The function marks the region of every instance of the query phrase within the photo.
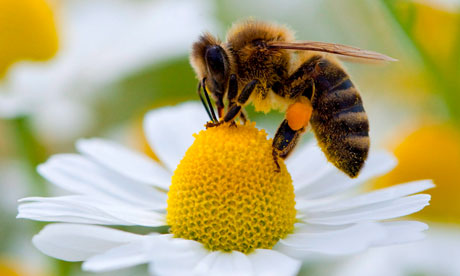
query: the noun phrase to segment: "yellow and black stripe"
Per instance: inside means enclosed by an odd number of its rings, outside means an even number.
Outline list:
[[[311,73],[314,80],[314,94],[312,98],[313,113],[310,121],[314,132],[320,146],[326,155],[328,160],[351,177],[356,177],[364,164],[368,154],[370,144],[369,135],[369,126],[368,119],[363,106],[361,97],[348,75],[335,61],[323,57],[315,61],[314,72]]]

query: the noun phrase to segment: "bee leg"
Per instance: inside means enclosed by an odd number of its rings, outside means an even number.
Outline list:
[[[229,83],[229,87],[228,91],[227,96],[229,102],[229,106],[228,108],[229,110],[233,108],[234,104],[235,106],[236,104],[235,100],[237,95],[238,90],[238,86],[236,76],[237,75],[233,74],[230,77]],[[230,126],[233,127],[237,127],[235,121],[232,121]],[[240,116],[241,119],[241,114],[243,114],[244,109],[241,109]]]
[[[229,86],[227,96],[229,103],[228,110],[226,115],[224,118],[224,122],[226,117],[229,121],[229,117],[233,116],[233,118],[237,116],[235,115],[229,111],[236,112],[234,111],[239,112],[239,110],[235,101],[238,93],[238,86],[237,79],[235,74],[230,75]],[[235,126],[236,128],[236,125],[233,120],[231,126]]]
[[[239,95],[236,103],[230,107],[224,117],[224,122],[228,122],[234,120],[235,117],[239,114],[241,110],[243,105],[247,102],[253,91],[255,90],[256,86],[259,82],[256,78],[255,80],[250,81],[243,89],[240,95]]]
[[[223,120],[224,122],[228,122],[233,121],[236,116],[238,115],[241,110],[241,106],[237,104],[235,104],[231,106],[225,115]]]
[[[220,120],[223,116],[224,110],[224,105],[222,97],[219,97],[217,101],[216,100],[216,105],[218,114],[217,114]]]
[[[276,150],[274,149],[273,148],[272,155],[273,159],[276,166],[275,172],[280,172],[281,168],[280,170],[280,166],[278,160],[278,154]]]
[[[227,98],[229,102],[228,110],[230,110],[235,104],[235,99],[237,95],[238,90],[238,86],[236,77],[235,73],[230,76],[229,82],[229,86],[227,96]],[[218,121],[211,118],[211,121],[206,124],[206,128],[215,127],[220,126],[223,122],[227,122],[223,119],[224,107],[225,107],[223,101],[222,97],[219,97],[217,101],[216,102],[216,107],[217,105],[219,119]],[[211,117],[211,115],[207,114]],[[200,97],[201,99],[201,94]]]
[[[244,108],[245,107],[241,107],[239,115],[238,114],[241,123],[244,124],[246,124],[247,119],[246,112]],[[231,126],[237,127],[237,123],[236,125],[235,120],[233,120],[232,119],[230,127]],[[236,104],[237,103],[231,103],[233,104],[229,105],[229,110],[233,108]]]
[[[242,108],[240,113],[239,116],[240,121],[244,124],[246,124],[247,120],[247,116],[246,112],[244,108]]]
[[[229,83],[227,97],[229,103],[229,107],[235,104],[235,100],[238,92],[238,86],[237,79],[235,74],[233,74],[230,76]]]
[[[278,129],[273,139],[272,148],[273,146],[273,155],[278,169],[279,167],[276,156],[284,159],[288,157],[288,156],[292,151],[295,147],[299,139],[301,134],[305,131],[305,127],[297,130],[294,130],[289,126],[287,118],[281,124]]]

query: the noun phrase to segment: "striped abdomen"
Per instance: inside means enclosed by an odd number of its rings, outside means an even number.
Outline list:
[[[368,154],[370,144],[368,135],[369,129],[368,119],[363,107],[361,97],[346,73],[338,64],[322,57],[316,65],[314,77],[315,90],[312,101],[313,111],[312,116],[310,121],[314,132],[320,146],[330,162],[343,171],[351,177],[356,177],[364,164]]]

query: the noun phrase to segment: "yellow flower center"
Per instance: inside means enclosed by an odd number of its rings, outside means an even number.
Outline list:
[[[271,140],[267,140],[265,131],[256,129],[254,123],[234,127],[223,125],[205,130],[196,135],[194,143],[187,151],[174,173],[168,195],[167,222],[171,227],[171,232],[177,237],[202,242],[209,250],[236,251],[248,253],[257,248],[271,249],[278,241],[293,230],[296,217],[294,194],[291,178],[283,161],[278,159],[281,170],[276,173],[276,167],[272,154]]]
[[[460,190],[459,180],[460,176],[459,163],[460,165],[460,132],[454,126],[445,124],[423,126],[404,138],[402,142],[394,148],[394,152],[398,160],[398,165],[393,171],[378,179],[374,185],[375,188],[385,187],[389,184],[401,183],[414,180],[427,179],[432,179],[436,187],[430,191],[432,198],[429,207],[413,215],[414,217],[432,221],[443,222],[460,223],[460,204],[458,197]]]

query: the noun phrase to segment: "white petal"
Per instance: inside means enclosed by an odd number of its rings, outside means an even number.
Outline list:
[[[392,275],[396,276],[419,275],[445,275],[456,276],[460,275],[460,235],[458,228],[451,225],[445,225],[435,224],[430,227],[430,231],[425,240],[409,244],[377,248],[369,252],[364,255],[353,258],[343,266],[337,267],[335,276],[343,275],[350,276],[363,276],[374,275],[383,276]]]
[[[148,253],[150,257],[150,263],[149,270],[151,274],[156,275],[174,276],[177,275],[190,275],[194,268],[202,258],[203,259],[209,252],[201,243],[191,240],[187,240],[173,237],[173,235],[156,235],[151,241]]]
[[[18,208],[19,213],[17,218],[22,218],[36,220],[40,221],[61,222],[91,224],[116,225],[120,223],[119,221],[111,217],[105,216],[91,210],[80,209],[69,206],[63,206],[58,203],[44,202],[36,202],[32,203],[21,204]]]
[[[254,275],[254,273],[251,262],[246,255],[240,252],[234,251],[228,253],[219,251],[214,251],[201,260],[194,270],[192,275],[207,276],[229,276],[234,275],[249,276]]]
[[[141,239],[143,236],[104,227],[91,225],[65,224],[51,224],[44,227],[40,233],[34,236],[32,242],[43,253],[55,258],[67,261],[81,261],[95,255],[106,251],[112,248]]]
[[[60,154],[53,156],[45,163],[38,167],[38,171],[42,176],[56,185],[62,188],[75,193],[100,197],[100,198],[119,202],[150,209],[165,209],[166,205],[166,194],[153,187],[144,185],[124,177],[106,169],[86,158],[76,154]]]
[[[389,219],[407,215],[419,211],[429,204],[430,195],[422,194],[417,194],[384,202],[380,202],[344,210],[328,212],[329,211],[321,212],[314,212],[306,213],[303,221],[314,224],[339,225],[365,221],[369,221]]]
[[[329,225],[313,224],[303,222],[295,224],[295,234],[302,233],[321,233],[334,231],[343,230],[351,226],[349,225]]]
[[[257,249],[252,253],[247,256],[251,262],[256,276],[266,276],[297,275],[301,265],[300,261],[291,258],[274,250],[262,249]]]
[[[300,190],[320,179],[325,175],[332,172],[336,173],[337,169],[329,162],[327,160],[324,154],[319,147],[316,142],[310,142],[304,145],[303,145],[286,160],[286,165],[291,175],[295,189]]]
[[[295,233],[289,235],[278,243],[277,250],[290,256],[297,258],[304,258],[311,252],[315,252],[330,255],[343,255],[356,253],[364,250],[386,237],[386,233],[383,227],[376,223],[361,223],[343,229],[313,233]]]
[[[19,211],[18,218],[24,218],[42,221],[52,221],[74,223],[85,223],[111,225],[129,225],[148,226],[152,227],[161,226],[166,224],[164,215],[150,210],[145,210],[116,202],[104,201],[100,199],[83,196],[65,196],[61,197],[46,198],[34,197],[21,199],[19,202],[31,202],[21,204],[18,209]]]
[[[422,239],[425,235],[422,232],[428,229],[428,226],[424,223],[419,222],[415,221],[386,221],[377,223],[382,226],[386,234],[385,238],[376,242],[373,246],[387,245],[399,243],[405,243],[414,241]],[[321,233],[325,232],[341,230],[345,229],[349,227],[349,225],[323,225],[304,223],[296,224],[295,234],[304,233]]]
[[[341,200],[343,200],[344,195],[336,195],[338,196],[333,196],[324,198],[314,199],[310,199],[298,198],[297,196],[295,200],[296,204],[296,210],[299,210],[298,215],[302,213],[304,211],[313,210],[317,210],[313,208],[327,206],[330,204],[333,204]]]
[[[155,237],[151,244],[151,249],[149,253],[151,257],[150,272],[154,275],[193,275],[197,276],[206,275],[255,275],[259,276],[272,275],[295,275],[300,266],[299,262],[272,250],[257,249],[256,251],[248,255],[235,251],[229,253],[217,251],[213,252],[206,250],[203,245],[195,241],[181,239],[175,238],[171,235],[160,235]]]
[[[388,245],[404,243],[416,241],[420,240],[426,237],[422,232],[428,229],[428,225],[424,223],[416,221],[390,221],[386,222],[381,223],[385,228],[388,234],[388,237],[374,245]]]
[[[149,257],[147,253],[147,244],[150,237],[146,236],[142,240],[119,246],[109,250],[101,254],[93,256],[85,261],[82,266],[83,270],[95,272],[102,272],[115,270],[133,266],[149,262]]]
[[[347,209],[391,200],[402,197],[421,192],[427,189],[434,187],[433,181],[429,180],[421,180],[407,183],[401,184],[378,190],[357,196],[352,198],[342,199],[336,202],[327,202],[323,204],[315,206],[308,206],[306,210],[310,212],[327,211],[335,211]]]
[[[150,111],[145,117],[144,124],[145,133],[151,147],[163,163],[172,171],[174,171],[187,150],[192,144],[194,140],[193,134],[198,132],[204,129],[204,124],[209,120],[203,107],[198,102],[187,102],[174,107],[168,107]]]
[[[323,175],[319,178],[314,178],[314,181],[310,182],[307,176],[304,181],[309,183],[303,183],[299,180],[302,183],[295,184],[296,190],[296,197],[303,199],[315,199],[333,195],[356,186],[368,180],[386,173],[396,166],[397,160],[389,153],[382,151],[373,152],[371,151],[365,165],[357,178],[351,179],[346,175],[336,169],[333,171]]]
[[[134,180],[156,186],[164,189],[168,189],[170,184],[172,174],[166,169],[146,155],[132,151],[116,143],[102,139],[95,138],[91,139],[83,139],[78,141],[76,145],[78,151],[86,155],[103,166]]]

